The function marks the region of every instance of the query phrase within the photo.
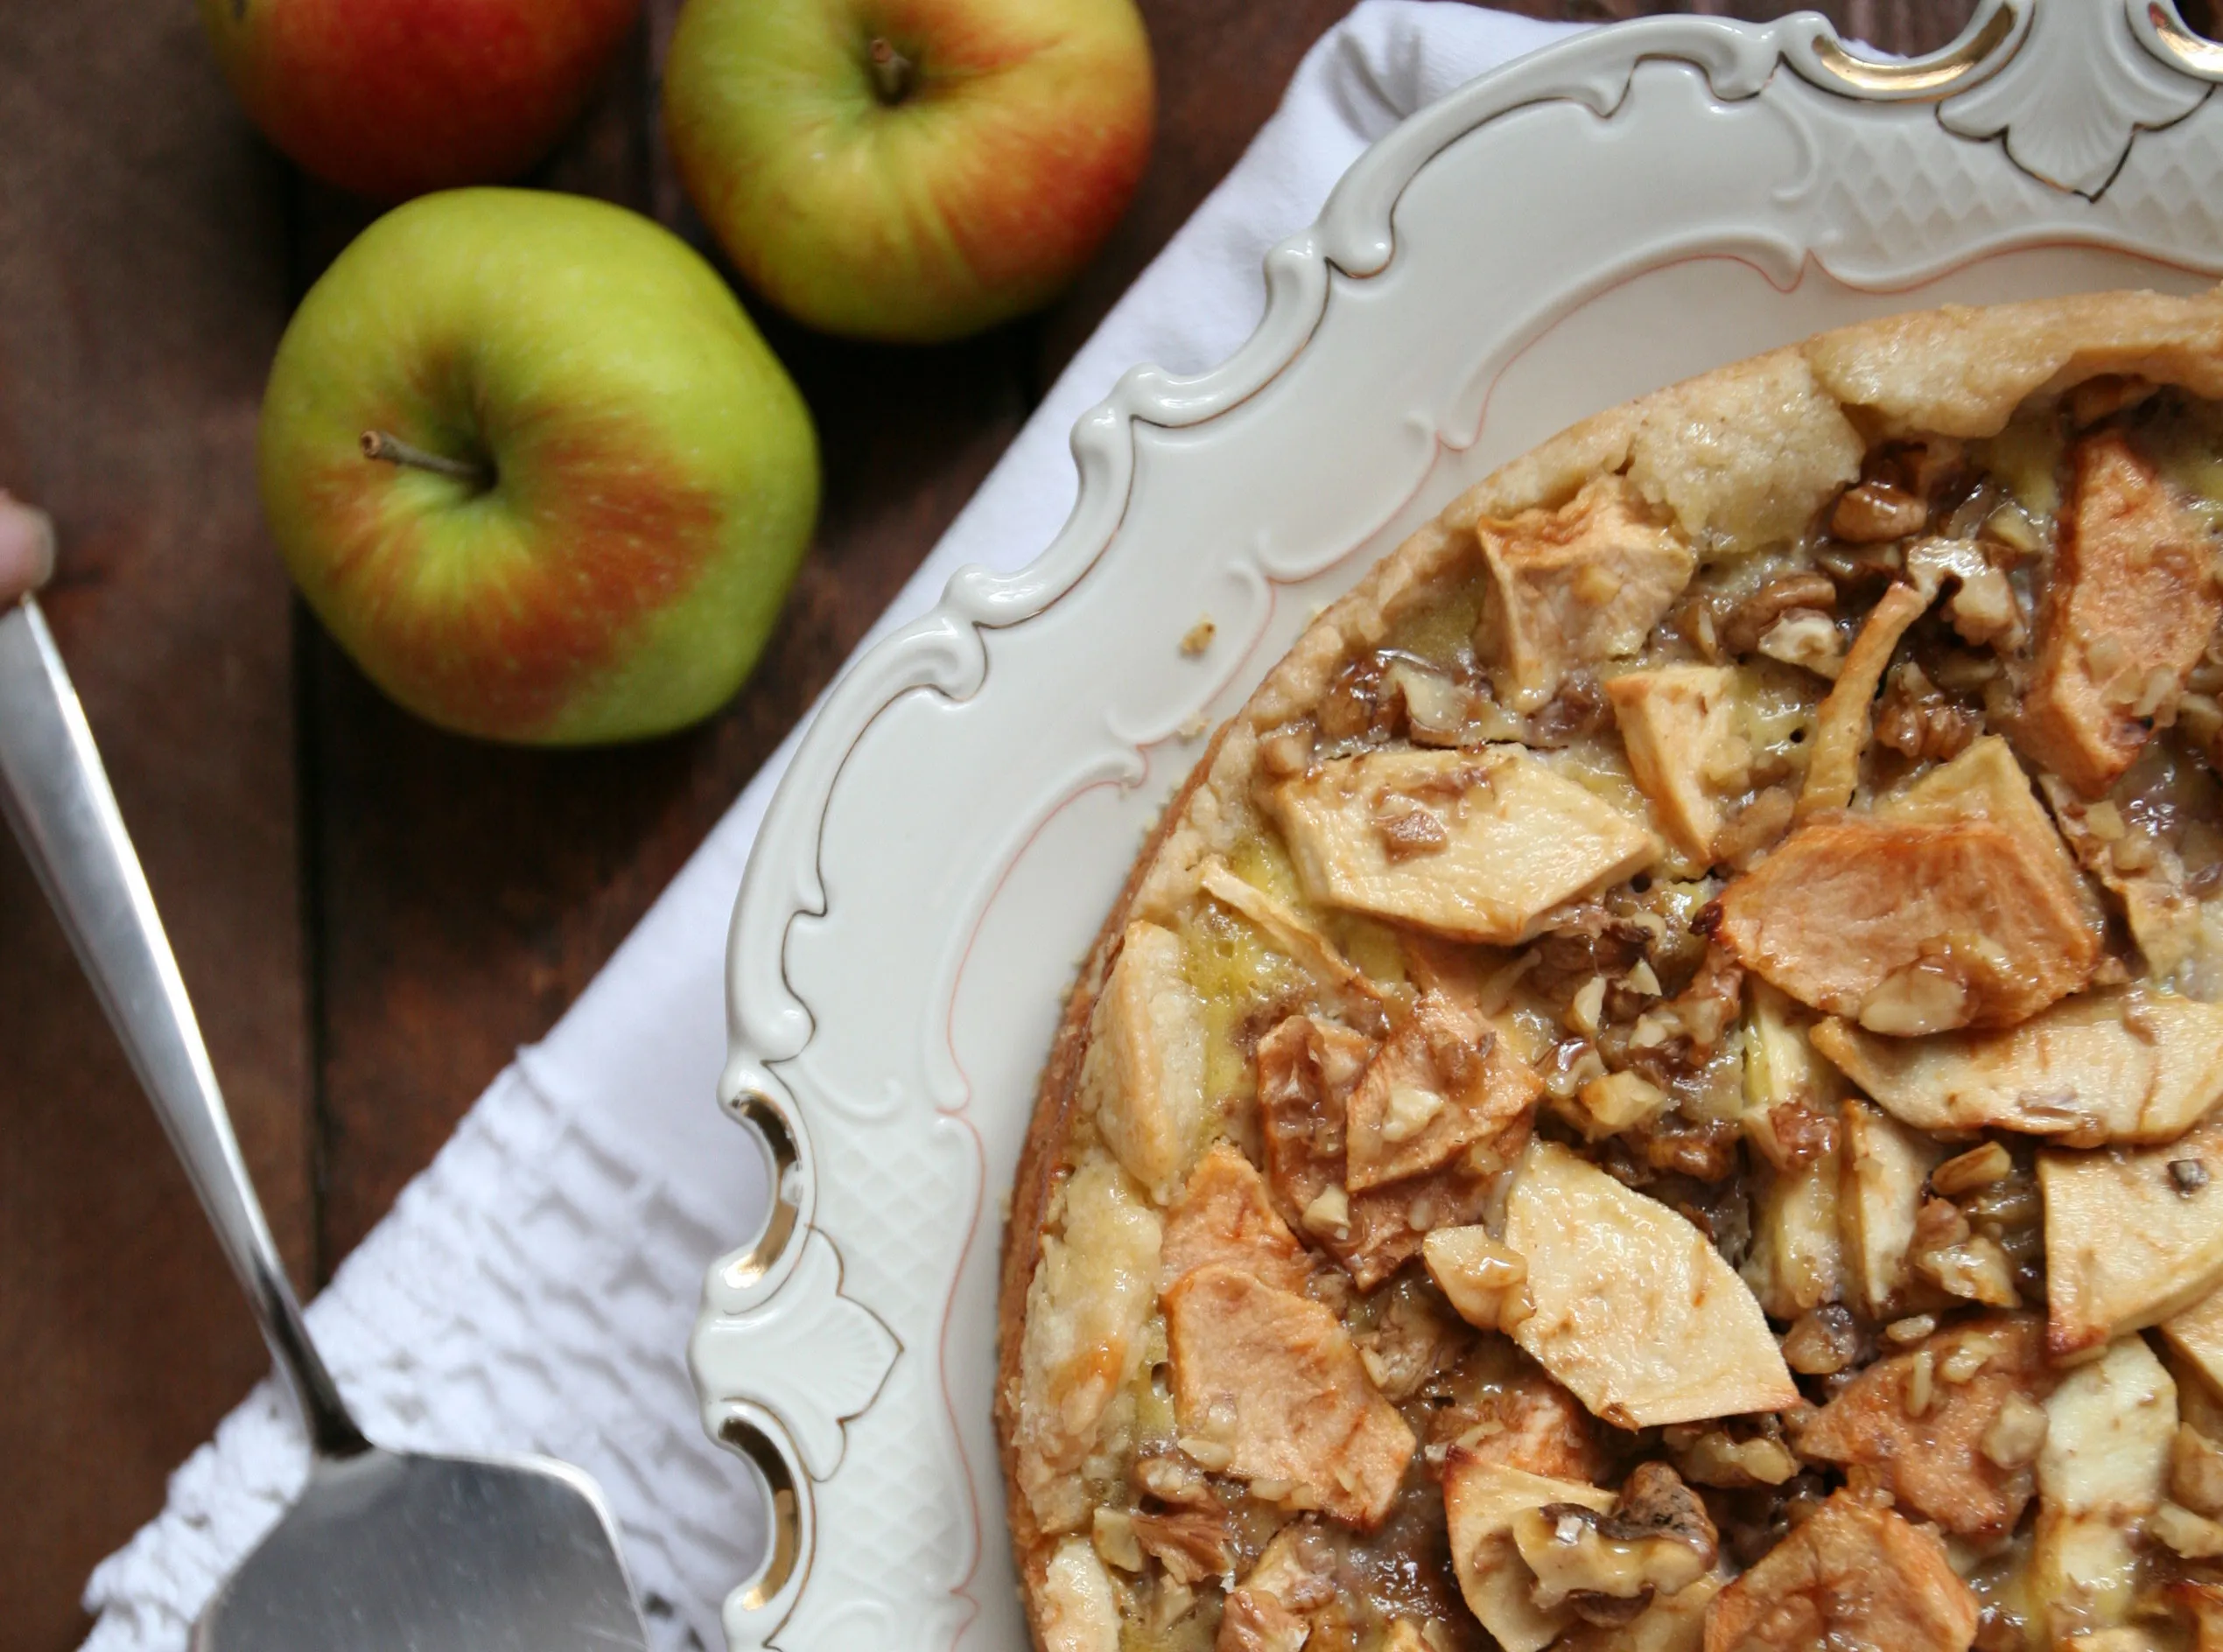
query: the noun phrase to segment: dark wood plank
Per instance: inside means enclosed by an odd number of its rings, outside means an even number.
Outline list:
[[[274,1227],[298,1276],[312,1271],[307,1025],[299,929],[287,586],[259,528],[251,453],[262,376],[285,314],[282,173],[252,142],[213,70],[191,8],[83,0],[0,10],[0,483],[48,504],[62,532],[61,578],[46,600],[160,902]],[[85,1633],[76,1600],[89,1566],[158,1509],[166,1476],[266,1367],[260,1340],[172,1155],[12,844],[0,847],[0,1339],[11,1362],[0,1424],[0,1503],[13,1512],[0,1563],[7,1646],[60,1649]]]

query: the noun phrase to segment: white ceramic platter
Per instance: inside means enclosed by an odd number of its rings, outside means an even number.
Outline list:
[[[733,1050],[721,1098],[766,1144],[778,1186],[768,1229],[712,1268],[691,1358],[709,1430],[755,1463],[774,1507],[772,1550],[724,1610],[734,1652],[1021,1652],[1027,1643],[1008,1555],[990,1410],[1000,1212],[1063,992],[1157,811],[1200,752],[1194,728],[1231,713],[1314,612],[1457,491],[1583,414],[1818,329],[1898,309],[2124,285],[2191,290],[2223,272],[2223,51],[2185,33],[2166,0],[1988,0],[1960,42],[1933,60],[1882,66],[1852,55],[1812,16],[1760,28],[1684,18],[1623,25],[1561,43],[1484,77],[1408,121],[1351,168],[1317,224],[1271,254],[1265,320],[1232,360],[1195,380],[1138,368],[1076,430],[1080,501],[1056,542],[1018,576],[959,575],[936,612],[887,640],[845,676],[818,718],[766,821],[734,918],[729,971]],[[1199,658],[1177,645],[1202,614],[1217,635]]]

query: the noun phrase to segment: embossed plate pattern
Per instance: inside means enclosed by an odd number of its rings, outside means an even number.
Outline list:
[[[939,608],[861,660],[830,696],[765,822],[734,919],[729,968],[733,1052],[720,1098],[769,1155],[778,1192],[767,1230],[712,1267],[691,1358],[709,1430],[753,1462],[775,1507],[773,1550],[724,1609],[733,1652],[1019,1652],[1027,1644],[1007,1554],[990,1413],[999,1194],[1010,1180],[1062,994],[1154,816],[1201,749],[1183,732],[1231,713],[1315,610],[1461,488],[1578,416],[1697,371],[1841,323],[1903,308],[2128,284],[2191,290],[2223,271],[2223,118],[2211,104],[2223,52],[2191,34],[2165,0],[1988,0],[1953,48],[1911,64],[1868,61],[1807,16],[1763,27],[1670,18],[1598,31],[1506,66],[1413,116],[1352,166],[1316,223],[1268,256],[1266,315],[1232,359],[1196,379],[1138,368],[1076,430],[1079,503],[1053,545],[1015,576],[959,575]],[[1211,648],[1189,658],[1177,642],[1201,613],[1217,622]]]

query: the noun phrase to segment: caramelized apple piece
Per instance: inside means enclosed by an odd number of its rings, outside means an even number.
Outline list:
[[[1471,1168],[1490,1173],[1511,1165],[1525,1144],[1541,1084],[1527,1064],[1508,1049],[1487,1018],[1439,993],[1423,993],[1410,1016],[1378,1050],[1350,1098],[1348,1110],[1347,1187],[1355,1194],[1439,1168],[1461,1154]]]
[[[1513,1522],[1521,1513],[1552,1504],[1574,1504],[1602,1513],[1613,1508],[1615,1494],[1589,1484],[1537,1475],[1455,1449],[1448,1456],[1442,1479],[1454,1571],[1468,1607],[1507,1652],[1541,1652],[1574,1619],[1574,1611],[1564,1604],[1548,1611],[1538,1608],[1531,1596],[1533,1577],[1519,1558],[1513,1536]]]
[[[2172,710],[2223,611],[2215,585],[2210,539],[2198,518],[2178,503],[2156,469],[2121,434],[2111,431],[2081,442],[2072,454],[2071,492],[2037,622],[2037,665],[2016,731],[2016,744],[2040,766],[2058,774],[2087,797],[2100,797],[2130,765],[2150,736],[2152,720]]]
[[[1858,783],[1860,762],[1872,735],[1872,705],[1892,654],[1903,635],[1928,604],[1912,586],[1894,584],[1887,589],[1867,619],[1819,712],[1813,752],[1796,807],[1798,819],[1820,812],[1842,808],[1849,803]]]
[[[1991,1315],[1961,1321],[1927,1338],[1916,1348],[1868,1366],[1797,1434],[1800,1454],[1843,1465],[1865,1465],[1894,1495],[1896,1506],[1962,1536],[1988,1542],[2012,1531],[2035,1488],[2033,1467],[2042,1429],[2016,1424],[2033,1423],[2053,1381],[2045,1362],[2044,1322],[2036,1315]]]
[[[1386,1516],[1417,1442],[1394,1409],[1376,1391],[1348,1334],[1332,1312],[1310,1298],[1276,1289],[1236,1266],[1211,1264],[1192,1270],[1164,1294],[1175,1403],[1184,1451],[1207,1466],[1246,1480],[1279,1482],[1336,1519],[1371,1530]]]
[[[2038,1180],[2044,1204],[2050,1348],[2057,1357],[2072,1354],[2180,1313],[2223,1284],[2223,1121],[2212,1118],[2176,1141],[2151,1147],[2076,1152],[2050,1150],[2039,1156]]]
[[[1726,821],[1726,802],[1743,788],[1715,777],[1734,775],[1743,739],[1737,728],[1735,669],[1726,667],[1688,665],[1630,672],[1606,682],[1631,770],[1668,835],[1685,854],[1701,867],[1713,862],[1712,845]]]
[[[1966,1652],[1974,1640],[1979,1620],[1978,1601],[1952,1569],[1943,1541],[1891,1511],[1870,1506],[1841,1490],[1716,1598],[1708,1613],[1704,1652],[1809,1652],[1826,1646],[1889,1648],[1889,1652]]]
[[[1470,752],[1386,750],[1319,764],[1270,794],[1307,892],[1313,900],[1427,929],[1454,939],[1510,945],[1529,939],[1553,908],[1639,872],[1657,859],[1663,846],[1645,826],[1518,746],[1494,746]],[[1425,835],[1399,826],[1426,817]]]
[[[2099,958],[2099,940],[2086,922],[2080,892],[2045,847],[1981,818],[1933,824],[1894,822],[1871,815],[1820,817],[1797,830],[1757,869],[1733,882],[1720,898],[1716,938],[1748,968],[1801,1002],[1883,1032],[1909,1035],[1967,1026],[2009,1026],[2085,984]]]
[[[1311,1277],[1312,1265],[1301,1246],[1271,1205],[1266,1184],[1258,1172],[1233,1144],[1221,1141],[1201,1160],[1166,1214],[1160,1273],[1162,1290],[1198,1267],[1220,1263],[1244,1268],[1263,1282],[1286,1291],[1301,1292]]]
[[[1723,891],[1717,938],[1751,969],[1799,1001],[1885,1033],[1906,1036],[1965,1026],[2010,1026],[2086,983],[2099,958],[2101,913],[2003,741],[1988,738],[1864,814],[1820,816],[1800,827],[1760,865]]]
[[[1848,1281],[1841,1207],[1844,1162],[1841,1082],[1812,1047],[1807,1014],[1771,987],[1759,983],[1745,1019],[1745,1134],[1758,1153],[1753,1170],[1752,1243],[1740,1270],[1767,1312],[1785,1321],[1841,1297]]]
[[[1182,943],[1170,930],[1139,920],[1126,927],[1119,952],[1093,1011],[1090,1039],[1080,1076],[1080,1106],[1095,1116],[1097,1130],[1123,1165],[1160,1204],[1168,1200],[1197,1144],[1206,1113],[1203,1083],[1204,1032],[1202,1004],[1185,976]]]
[[[1575,666],[1635,654],[1688,582],[1696,559],[1678,532],[1659,521],[1629,485],[1616,476],[1595,480],[1558,510],[1533,509],[1506,521],[1479,520],[1475,527],[1492,587],[1475,644],[1476,655],[1489,668],[1499,699],[1518,711],[1533,711],[1553,699],[1566,672]]]
[[[2068,1372],[2044,1405],[2049,1426],[2037,1466],[2039,1508],[2032,1564],[2033,1598],[2042,1602],[2054,1646],[2069,1645],[2077,1635],[2118,1628],[2129,1620],[2142,1530],[2165,1496],[2177,1417],[2175,1385],[2142,1339],[2130,1335],[2111,1345],[2102,1358]]]
[[[1315,1018],[1297,1015],[1282,1022],[1259,1042],[1256,1058],[1266,1172],[1277,1210],[1290,1226],[1336,1257],[1362,1290],[1371,1290],[1418,1253],[1430,1228],[1477,1221],[1487,1203],[1492,1178],[1457,1158],[1442,1169],[1355,1194],[1349,1189],[1346,1142],[1349,1102],[1376,1047],[1373,1040]]]
[[[2161,1321],[2159,1327],[2166,1342],[2174,1352],[2186,1360],[2219,1392],[2223,1392],[2223,1288],[2204,1295],[2198,1301]]]
[[[1753,1294],[1698,1228],[1674,1210],[1623,1185],[1558,1144],[1538,1140],[1523,1159],[1507,1208],[1504,1242],[1526,1261],[1532,1309],[1513,1329],[1515,1340],[1604,1421],[1629,1429],[1778,1408],[1794,1404],[1799,1394]]]
[[[1374,1026],[1380,1016],[1381,993],[1328,939],[1282,901],[1237,875],[1225,861],[1214,857],[1199,868],[1199,885],[1206,892],[1256,928],[1273,945],[1311,975],[1334,1004]]]
[[[2223,1093],[2223,1007],[2135,988],[2066,998],[2007,1032],[1953,1032],[1915,1040],[1881,1037],[1832,1019],[1813,1030],[1813,1044],[1866,1093],[1903,1122],[1925,1130],[1956,1134],[1993,1128],[2058,1138],[2065,1145],[2094,1146],[2111,1142],[2146,1143],[2172,1140],[2199,1120]]]
[[[1845,1136],[1840,1194],[1840,1209],[1852,1299],[1871,1319],[1881,1319],[1925,1304],[1931,1295],[1914,1278],[1909,1259],[1929,1172],[1946,1158],[1948,1150],[1860,1099],[1846,1101],[1840,1118]]]
[[[1430,1445],[1458,1449],[1476,1459],[1549,1478],[1591,1482],[1602,1478],[1608,1465],[1596,1424],[1581,1403],[1504,1339],[1489,1338],[1474,1345],[1434,1391],[1427,1435]]]

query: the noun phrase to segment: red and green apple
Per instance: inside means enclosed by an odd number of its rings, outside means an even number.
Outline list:
[[[310,172],[347,190],[389,201],[442,187],[505,181],[538,160],[578,116],[639,10],[641,0],[200,0],[200,12],[225,74],[251,118],[282,151]]]
[[[278,348],[263,407],[258,458],[264,509],[280,552],[308,603],[342,648],[394,698],[437,724],[513,743],[573,744],[645,738],[701,718],[732,696],[761,653],[810,533],[819,490],[816,438],[802,398],[719,275],[679,239],[636,214],[581,198],[503,188],[430,194],[385,214],[343,252],[302,302]]]
[[[924,342],[963,336],[1041,305],[1067,284],[1102,243],[1129,201],[1148,158],[1154,89],[1147,38],[1133,0],[688,0],[674,33],[664,81],[665,130],[686,190],[730,258],[754,287],[801,321],[829,331],[870,339]]]

